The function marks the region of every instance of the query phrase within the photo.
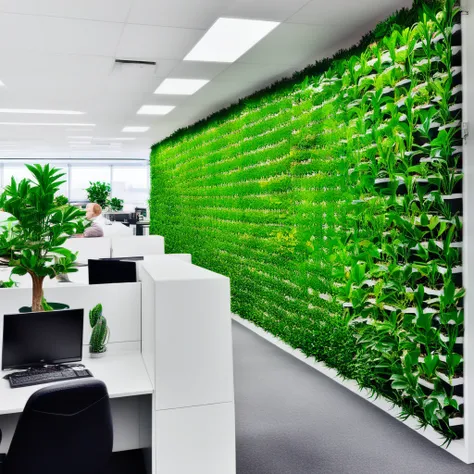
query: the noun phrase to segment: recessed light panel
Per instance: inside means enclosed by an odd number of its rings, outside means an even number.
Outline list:
[[[142,115],[165,115],[172,111],[175,107],[175,106],[153,105],[144,105],[138,110],[137,114]]]
[[[123,132],[132,133],[141,133],[146,132],[148,131],[150,127],[131,126],[126,126],[128,127],[124,127]]]
[[[188,61],[194,61],[217,62],[230,63],[234,62],[261,40],[281,23],[276,22],[256,20],[237,19],[227,18],[219,18],[184,59]]]
[[[209,80],[197,79],[179,79],[169,78],[164,80],[155,92],[155,94],[172,95],[192,95],[200,89],[209,82]]]
[[[4,108],[0,108],[0,113],[6,113],[29,114],[37,114],[60,115],[83,115],[86,113],[80,111],[60,110],[36,109],[20,109]]]

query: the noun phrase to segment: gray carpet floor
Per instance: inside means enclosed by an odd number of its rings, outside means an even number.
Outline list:
[[[379,409],[258,336],[234,321],[233,327],[237,438],[237,474],[455,474],[474,473],[474,465],[466,465]]]

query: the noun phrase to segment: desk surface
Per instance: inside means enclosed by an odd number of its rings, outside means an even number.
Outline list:
[[[153,387],[145,367],[141,353],[132,352],[123,354],[106,354],[103,358],[97,359],[92,359],[87,356],[81,361],[92,373],[94,377],[103,381],[107,386],[110,398],[122,398],[126,397],[150,394],[153,392]],[[22,412],[29,397],[36,391],[44,387],[53,384],[45,384],[13,389],[10,386],[8,381],[1,378],[0,379],[0,415]],[[0,377],[5,375],[11,371],[0,371]]]

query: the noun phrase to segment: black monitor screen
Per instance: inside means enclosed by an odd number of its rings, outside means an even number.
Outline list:
[[[67,310],[13,314],[4,316],[2,362],[2,369],[12,369],[39,366],[46,364],[55,364],[78,361],[82,360],[83,328],[84,312],[82,308],[77,310]]]
[[[128,282],[136,282],[137,278],[136,265],[135,261],[111,260],[95,260],[89,259],[88,264],[89,284],[125,283]]]

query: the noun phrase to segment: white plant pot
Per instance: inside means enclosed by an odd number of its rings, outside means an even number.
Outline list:
[[[99,353],[91,352],[89,353],[90,357],[91,358],[95,359],[97,358],[101,358],[105,356],[106,352],[106,351]]]

